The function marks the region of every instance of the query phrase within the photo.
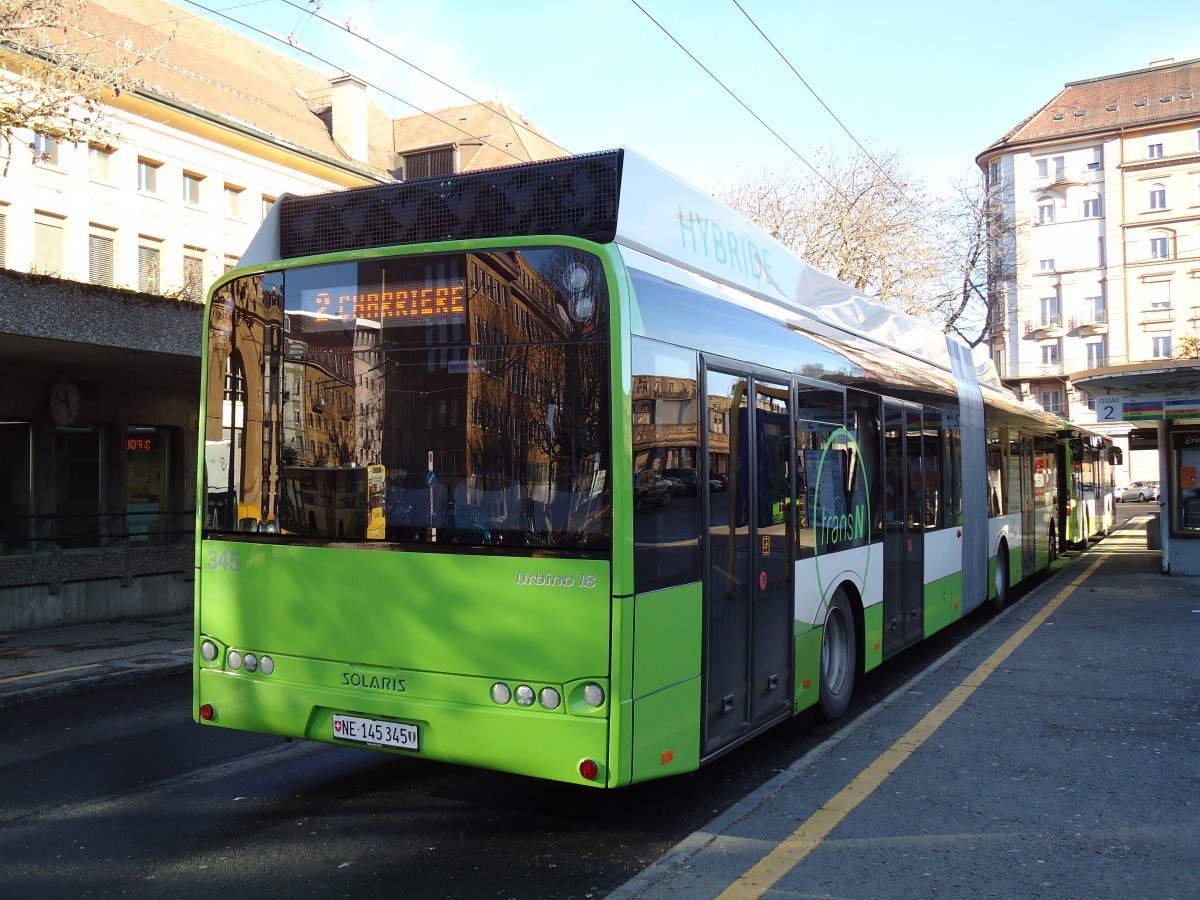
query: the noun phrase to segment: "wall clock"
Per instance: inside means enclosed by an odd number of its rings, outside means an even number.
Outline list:
[[[52,389],[49,402],[51,415],[55,423],[60,426],[68,426],[74,423],[80,411],[80,394],[78,386],[73,381],[64,379],[57,382]]]

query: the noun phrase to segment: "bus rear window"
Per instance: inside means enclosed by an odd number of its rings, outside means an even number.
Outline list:
[[[217,291],[210,316],[205,467],[205,525],[211,532],[267,532],[298,540],[378,541],[608,550],[611,540],[611,433],[607,282],[599,257],[572,248],[535,249],[385,258],[305,267],[238,279]]]

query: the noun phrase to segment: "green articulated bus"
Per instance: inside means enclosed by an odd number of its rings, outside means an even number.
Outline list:
[[[208,304],[200,461],[224,460],[228,472],[199,473],[194,714],[199,723],[342,744],[598,787],[616,787],[690,771],[808,708],[832,720],[845,713],[858,676],[980,606],[1004,606],[1011,586],[1050,565],[1064,533],[1065,423],[1003,390],[990,364],[941,331],[900,315],[803,263],[751,223],[627,149],[278,201],[240,263],[213,287]]]

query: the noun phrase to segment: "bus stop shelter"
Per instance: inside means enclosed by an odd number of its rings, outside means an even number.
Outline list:
[[[1162,569],[1167,574],[1200,575],[1200,358],[1162,360],[1090,370],[1072,378],[1075,385],[1095,398],[1098,423],[1102,425],[1126,422],[1133,428],[1155,428],[1159,452],[1160,513],[1148,534],[1153,547],[1155,537],[1162,553]]]

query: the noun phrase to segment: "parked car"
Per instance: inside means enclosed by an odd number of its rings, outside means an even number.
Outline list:
[[[656,504],[665,507],[671,503],[675,488],[675,483],[665,478],[656,471],[652,470],[635,473],[635,509],[640,509],[647,505]]]
[[[682,467],[670,467],[663,471],[664,476],[677,483],[677,492],[681,494],[697,495],[698,475],[696,468]]]
[[[728,488],[729,480],[727,476],[723,474],[715,473],[709,477],[709,486],[711,491],[724,491]]]
[[[1117,494],[1117,499],[1124,501],[1135,501],[1140,502],[1155,501],[1159,499],[1159,481],[1134,481]]]

